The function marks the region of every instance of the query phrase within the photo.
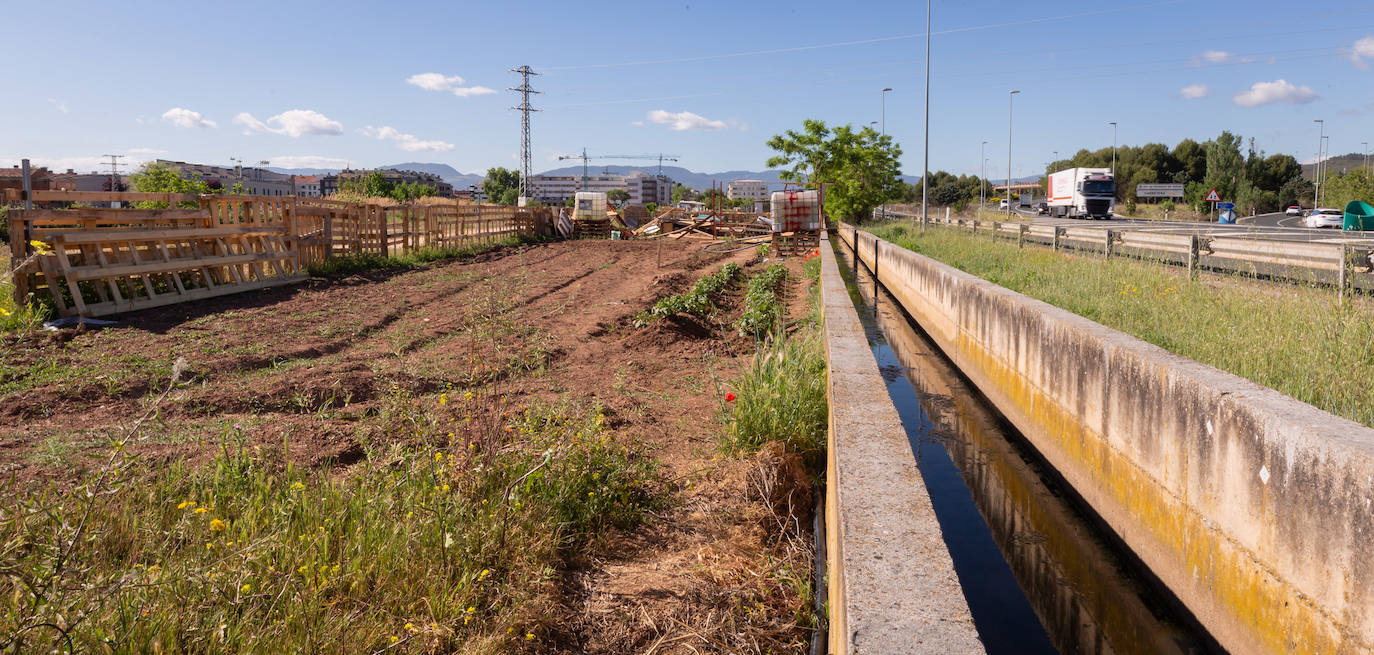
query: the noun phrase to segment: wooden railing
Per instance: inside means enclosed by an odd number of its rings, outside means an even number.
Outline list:
[[[385,205],[278,196],[185,196],[167,194],[34,191],[30,200],[36,203],[157,202],[173,207],[195,201],[199,209],[113,209],[90,207],[10,211],[10,240],[16,304],[26,302],[30,294],[46,289],[63,315],[99,316],[305,280],[308,267],[334,257],[361,255],[397,256],[423,249],[450,249],[481,241],[517,235],[551,235],[553,218],[552,211],[465,203]]]

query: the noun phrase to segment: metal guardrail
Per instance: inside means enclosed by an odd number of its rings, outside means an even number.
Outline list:
[[[1279,241],[1254,237],[1176,234],[1114,226],[1063,226],[1012,221],[981,220],[936,216],[927,218],[926,225],[988,233],[994,237],[1047,246],[1060,250],[1099,254],[1105,257],[1121,256],[1187,267],[1194,277],[1199,269],[1335,287],[1342,294],[1357,289],[1374,293],[1374,243],[1315,243]],[[887,210],[888,220],[899,219],[919,221],[919,216]]]

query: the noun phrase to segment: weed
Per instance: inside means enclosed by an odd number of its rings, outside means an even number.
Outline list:
[[[703,277],[696,282],[690,291],[684,294],[670,296],[659,301],[648,311],[636,317],[636,324],[641,327],[655,320],[677,314],[688,314],[704,319],[714,308],[717,297],[736,280],[743,270],[740,266],[732,262],[726,262],[718,272]]]
[[[751,336],[757,340],[769,339],[777,328],[781,327],[782,309],[778,301],[778,296],[783,284],[787,279],[786,267],[780,264],[772,264],[764,272],[754,276],[749,281],[745,301],[745,311],[736,324],[741,335]]]

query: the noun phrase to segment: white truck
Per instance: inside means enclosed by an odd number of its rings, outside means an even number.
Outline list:
[[[1064,169],[1050,174],[1048,180],[1048,201],[1049,215],[1057,217],[1107,219],[1113,216],[1115,187],[1111,170],[1107,168],[1080,168]]]

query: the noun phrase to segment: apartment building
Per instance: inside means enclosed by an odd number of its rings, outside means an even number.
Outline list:
[[[651,203],[666,205],[671,201],[673,181],[665,176],[655,176],[636,171],[627,175],[598,174],[587,177],[585,186],[581,175],[536,175],[529,178],[532,198],[544,204],[560,205],[579,191],[601,192],[605,193],[614,190],[625,190],[629,195],[628,204],[645,205]]]
[[[729,183],[726,192],[726,197],[733,200],[740,199],[747,199],[757,203],[770,200],[769,184],[759,180],[736,180]]]
[[[320,176],[295,176],[295,195],[299,197],[322,198],[320,184]]]
[[[228,167],[159,159],[154,163],[177,171],[181,178],[206,182],[212,188],[220,188],[227,192],[233,191],[235,184],[242,183],[244,195],[289,196],[296,192],[291,175],[277,173],[264,168],[241,166]]]

